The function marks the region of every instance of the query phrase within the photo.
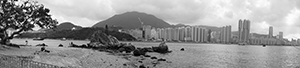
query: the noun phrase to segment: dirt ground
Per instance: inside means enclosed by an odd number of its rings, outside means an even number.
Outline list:
[[[35,57],[31,60],[35,61],[54,65],[65,67],[84,68],[138,68],[142,67],[155,68],[167,68],[169,62],[167,61],[159,61],[156,59],[150,59],[149,57],[139,56],[133,56],[129,54],[120,53],[116,54],[109,53],[105,52],[101,52],[96,50],[88,49],[77,48],[63,47],[45,47],[47,48],[45,49],[50,51],[50,53],[42,52],[37,52],[40,51],[41,47],[31,46],[23,46],[20,48],[14,48],[10,47],[0,46],[0,54],[6,55],[25,56],[30,56]]]

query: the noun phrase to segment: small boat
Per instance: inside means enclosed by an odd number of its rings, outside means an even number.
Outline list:
[[[264,47],[266,47],[266,45],[261,45]]]
[[[44,40],[46,38],[34,38],[36,39],[32,39],[35,40]]]
[[[59,40],[66,41],[66,38],[62,38]]]

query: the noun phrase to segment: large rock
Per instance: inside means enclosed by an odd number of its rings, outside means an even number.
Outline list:
[[[147,54],[146,53],[146,51],[144,49],[138,48],[134,50],[133,53],[134,56],[139,56]]]
[[[109,38],[112,45],[119,45],[120,44],[117,38],[113,36],[109,35],[108,38]]]
[[[126,49],[123,51],[126,51],[126,53],[129,53],[135,50],[135,46],[134,46],[130,44],[123,46],[122,48]]]
[[[135,50],[136,48],[136,47],[132,45],[129,43],[130,44],[126,44],[120,48],[119,49],[120,52],[126,51],[124,52],[129,53]]]
[[[90,43],[92,44],[88,46],[96,47],[100,47],[104,45],[105,46],[111,47],[109,46],[114,47],[116,47],[114,46],[120,45],[120,44],[116,37],[109,35],[107,35],[103,32],[99,30],[99,31],[94,32],[90,38]]]
[[[168,46],[164,43],[166,42],[161,43],[158,47],[152,47],[152,48],[154,52],[163,53],[167,53],[171,51],[168,50]]]
[[[92,43],[88,43],[87,46],[91,48],[104,47],[104,45],[102,43],[98,42],[90,42]]]
[[[107,45],[111,44],[109,37],[104,33],[101,31],[97,31],[93,33],[90,39],[90,41],[91,43],[98,42],[102,44]]]
[[[145,47],[141,49],[145,50],[147,52],[154,52],[152,48],[150,47]]]

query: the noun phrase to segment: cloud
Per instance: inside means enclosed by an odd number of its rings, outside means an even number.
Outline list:
[[[72,22],[78,25],[87,26],[91,26],[96,23],[100,21],[104,20],[116,14],[119,14],[130,11],[138,11],[147,13],[152,14],[170,23],[177,23],[193,25],[204,25],[219,26],[232,25],[232,30],[237,31],[237,23],[239,19],[249,19],[251,22],[251,32],[260,33],[267,33],[269,29],[264,26],[273,26],[274,30],[274,34],[278,34],[279,31],[283,31],[286,37],[287,36],[300,34],[300,31],[293,31],[291,30],[300,27],[299,19],[300,11],[299,12],[300,4],[300,0],[39,0],[39,2],[50,8],[51,14],[61,22],[68,21]]]
[[[293,25],[297,22],[297,18],[298,20],[300,15],[300,10],[296,8],[294,8],[294,9],[289,12],[291,13],[287,13],[289,14],[285,17],[286,21],[286,24],[289,25]]]

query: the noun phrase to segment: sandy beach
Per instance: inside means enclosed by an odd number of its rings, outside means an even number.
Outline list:
[[[97,50],[87,49],[78,48],[64,47],[46,47],[46,49],[50,51],[50,53],[42,52],[38,54],[33,54],[40,50],[41,47],[35,46],[22,46],[21,48],[5,47],[1,47],[0,50],[0,54],[4,55],[13,56],[28,56],[33,57],[33,61],[41,62],[44,63],[58,66],[62,67],[81,68],[137,68],[141,67],[156,68],[160,68],[165,66],[169,66],[165,64],[171,63],[168,61],[159,61],[156,59],[151,59],[150,57],[138,56],[132,56],[131,54],[127,53],[115,53],[101,52]]]

